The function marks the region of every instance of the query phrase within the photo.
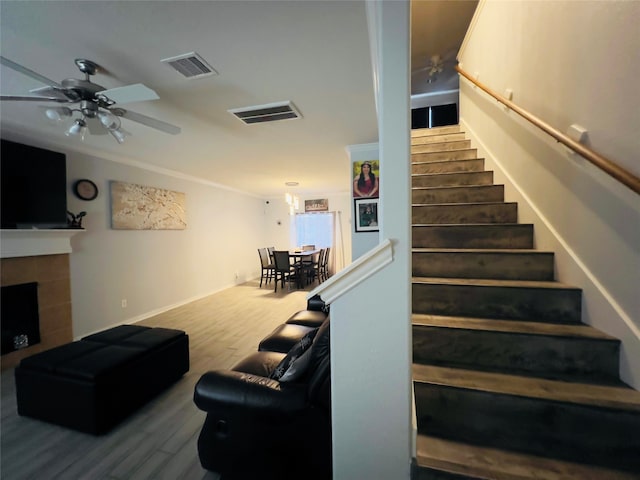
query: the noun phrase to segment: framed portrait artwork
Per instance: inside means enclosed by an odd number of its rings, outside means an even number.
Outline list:
[[[356,161],[352,163],[353,168],[352,175],[353,173],[352,193],[354,198],[378,198],[379,196],[380,179],[379,166],[379,160],[368,160],[366,161]]]
[[[372,232],[379,231],[378,206],[379,198],[360,198],[355,200],[355,232]]]

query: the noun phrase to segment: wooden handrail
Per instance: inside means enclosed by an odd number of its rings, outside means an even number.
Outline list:
[[[477,80],[468,73],[458,66],[455,66],[456,70],[463,76],[488,94],[554,138],[559,142],[563,144],[629,188],[636,193],[640,195],[640,178],[610,160],[569,137],[527,111],[523,109]]]

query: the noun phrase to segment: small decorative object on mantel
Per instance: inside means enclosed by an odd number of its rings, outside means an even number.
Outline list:
[[[76,215],[69,211],[67,211],[67,221],[69,228],[78,229],[82,228],[82,218],[87,215],[85,211],[80,212]]]
[[[96,185],[93,181],[86,179],[80,179],[75,182],[73,186],[73,190],[77,197],[83,200],[88,201],[94,200],[98,195],[98,189]]]

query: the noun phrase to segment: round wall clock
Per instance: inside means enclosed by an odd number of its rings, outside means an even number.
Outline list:
[[[98,196],[98,189],[95,183],[90,180],[86,179],[81,179],[76,181],[73,187],[74,192],[78,198],[88,201],[93,200]]]

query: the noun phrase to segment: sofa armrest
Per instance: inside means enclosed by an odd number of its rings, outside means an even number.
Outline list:
[[[315,295],[307,300],[307,310],[316,311],[320,311],[328,313],[329,309],[329,305],[324,302],[319,295]]]
[[[196,384],[194,395],[194,401],[197,407],[206,412],[233,407],[249,408],[256,412],[283,413],[293,413],[304,409],[307,404],[307,398],[306,385],[284,383],[261,376],[228,370],[218,370],[205,373]]]

